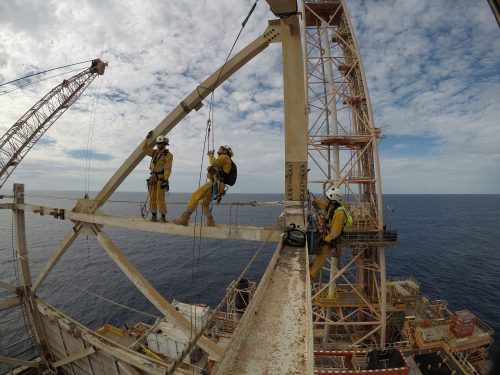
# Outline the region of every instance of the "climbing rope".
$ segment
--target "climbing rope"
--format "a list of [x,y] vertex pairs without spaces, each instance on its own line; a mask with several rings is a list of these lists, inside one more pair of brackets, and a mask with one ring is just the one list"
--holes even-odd
[[276,230],[282,229],[279,223],[282,216],[282,214],[276,218],[272,229],[252,257],[231,287],[220,302],[208,317],[206,322],[194,336],[190,340],[187,346],[185,346],[181,353],[179,353],[172,364],[170,365],[165,373],[167,375],[173,374],[176,368],[190,352],[197,341],[203,334],[207,327],[213,323],[222,308],[226,302],[228,297],[233,293],[235,288],[244,277],[259,255],[264,247]]
[[[194,220],[193,233],[192,252],[191,275],[191,292],[198,289],[198,274],[200,269],[201,247],[202,240],[201,233],[203,225],[203,220],[200,221],[200,227],[199,234],[197,242],[196,227],[198,217],[199,205],[196,201],[195,215]],[[210,117],[209,117],[205,131],[205,134],[202,152],[199,175],[198,189],[201,185],[205,151],[208,146],[209,142],[210,122]],[[195,332],[196,328],[193,324],[193,318],[196,323],[196,308],[194,318],[192,313],[191,315],[191,339]],[[199,298],[199,290],[195,297]]]
[[[149,199],[149,185],[148,188],[148,192],[146,193],[146,197],[144,201],[139,202],[140,206],[141,213],[141,217],[144,219],[148,217],[149,213],[148,203]],[[171,204],[170,201],[169,204]]]
[[[284,204],[284,201],[251,201],[247,202],[238,202],[220,203],[221,206],[252,206],[256,207],[261,206],[280,206]],[[25,192],[24,197],[41,198],[50,199],[65,200],[69,200],[73,202],[76,200],[80,199],[80,197],[69,197],[53,195],[37,194],[26,194]],[[106,202],[113,203],[128,203],[132,204],[145,203],[142,201],[130,200],[108,199],[107,198]],[[179,201],[177,202],[169,202],[169,204],[176,205],[184,205],[187,203],[184,201]],[[4,194],[5,199],[13,196],[5,195]]]
[[[229,59],[236,44],[248,20],[256,7],[258,0],[256,0],[247,16],[243,22],[239,32],[227,56],[223,65],[220,70],[211,92],[211,97],[209,107],[207,123],[205,131],[205,136],[202,151],[199,176],[198,189],[201,185],[203,170],[204,159],[206,150],[210,150],[210,135],[212,139],[212,148],[215,149],[214,109],[215,93],[215,89],[226,64]],[[199,209],[199,205],[197,201],[196,205],[193,230],[192,264],[191,271],[191,276],[192,280],[191,285],[192,290],[198,289],[198,276],[200,267],[201,249],[202,238],[201,234],[203,226],[203,218],[200,222],[200,227],[198,235],[198,241],[196,241],[196,227]],[[192,332],[191,333],[191,339],[196,330],[196,326],[193,333],[193,322],[191,321]],[[209,208],[210,212],[212,209],[212,201],[210,201]],[[196,319],[196,309],[194,318]],[[197,297],[200,295],[198,290]]]
[[[211,91],[211,96],[209,108],[209,121],[211,118],[212,128],[212,146],[215,147],[214,138],[214,108],[215,92],[215,88],[226,65],[241,34],[249,19],[256,7],[258,0],[256,0],[253,5],[243,22],[242,21],[241,27],[226,58],[220,70],[216,80]],[[209,126],[208,122],[206,126]]]

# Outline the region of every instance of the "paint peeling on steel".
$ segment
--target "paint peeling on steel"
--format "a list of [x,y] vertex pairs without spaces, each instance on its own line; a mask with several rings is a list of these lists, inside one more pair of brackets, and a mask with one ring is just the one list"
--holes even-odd
[[305,306],[306,292],[307,260],[304,249],[284,247],[281,252],[271,275],[270,281],[263,295],[262,302],[257,305],[255,315],[251,319],[247,332],[252,334],[246,335],[236,358],[227,368],[226,374],[260,374],[281,373],[302,375],[307,373],[307,364],[310,359],[306,357],[307,350],[308,321],[307,310]]

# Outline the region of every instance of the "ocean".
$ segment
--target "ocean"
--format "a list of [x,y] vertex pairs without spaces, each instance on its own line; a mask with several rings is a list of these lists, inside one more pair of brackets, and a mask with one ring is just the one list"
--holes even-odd
[[[398,247],[386,250],[388,278],[411,276],[420,283],[422,293],[433,299],[445,299],[450,310],[469,309],[495,330],[495,342],[500,340],[500,195],[384,195],[384,219],[389,228],[398,231]],[[238,277],[261,243],[256,242],[228,241],[147,233],[104,227],[105,232],[160,293],[169,301],[174,299],[189,303],[203,303],[215,307],[222,298],[229,283]],[[152,322],[159,313],[133,285],[110,259],[94,238],[82,235],[78,237],[39,289],[38,294],[66,314],[94,329],[106,323],[117,325],[137,321]],[[26,213],[26,222],[30,266],[35,279],[57,245],[72,227],[72,222]],[[274,194],[233,194],[229,193],[221,205],[213,207],[215,222],[257,225],[271,225],[282,210],[279,206],[230,205],[230,202],[279,201],[283,196]],[[0,210],[0,280],[15,284],[13,254],[14,243],[12,214],[7,210]],[[102,210],[108,213],[140,217],[141,203],[146,197],[145,193],[122,193],[115,193]],[[72,209],[74,200],[82,195],[74,192],[28,192],[25,199],[27,203]],[[252,280],[259,280],[276,246],[272,243],[266,245],[245,278]],[[174,193],[168,197],[169,205],[168,220],[177,217],[184,209],[188,194]],[[0,291],[0,298],[8,296],[8,292]]]

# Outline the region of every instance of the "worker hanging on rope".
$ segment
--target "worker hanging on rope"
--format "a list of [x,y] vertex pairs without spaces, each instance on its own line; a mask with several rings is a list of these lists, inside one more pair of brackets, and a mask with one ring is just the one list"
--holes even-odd
[[[147,135],[142,146],[143,151],[152,158],[150,164],[150,176],[147,180],[147,185],[149,193],[151,217],[151,221],[156,222],[156,221],[167,222],[166,217],[167,211],[165,197],[165,193],[169,191],[169,178],[172,170],[173,156],[171,152],[166,148],[169,144],[169,139],[163,135],[159,135],[156,139],[156,149],[148,145],[149,139],[152,135],[154,131],[150,131]],[[157,214],[158,209],[162,217],[158,221]]]
[[352,217],[344,206],[344,198],[340,190],[332,186],[325,193],[327,199],[313,200],[313,206],[317,209],[323,210],[326,230],[323,234],[323,239],[321,253],[314,257],[313,262],[310,266],[310,277],[315,278],[324,264],[328,256],[332,250],[337,250],[337,243],[343,231],[349,229],[352,225]]
[[208,154],[210,161],[211,166],[215,168],[218,180],[219,181],[216,196],[217,204],[221,201],[223,194],[224,196],[226,191],[225,189],[226,185],[232,186],[235,182],[237,177],[237,171],[236,166],[232,160],[233,154],[232,150],[229,146],[225,145],[220,147],[217,153],[219,157],[215,158],[214,155],[215,150],[208,151]]
[[237,174],[236,166],[232,160],[233,152],[229,146],[225,145],[220,147],[218,151],[218,157],[214,158],[214,150],[209,151],[208,155],[210,159],[210,166],[208,167],[207,182],[198,188],[191,196],[188,202],[186,210],[180,218],[172,220],[176,224],[186,226],[188,225],[190,216],[196,209],[196,205],[200,202],[203,212],[207,219],[207,226],[216,226],[214,221],[210,206],[211,201],[216,199],[218,204],[224,194],[225,195],[226,186],[232,186],[236,182]]

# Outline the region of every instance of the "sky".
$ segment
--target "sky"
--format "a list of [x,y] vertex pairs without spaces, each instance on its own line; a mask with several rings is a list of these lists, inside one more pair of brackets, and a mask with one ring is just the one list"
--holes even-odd
[[[12,174],[2,191],[10,191],[14,182],[24,183],[27,190],[99,190],[152,129],[188,94],[223,63],[254,1],[247,0],[189,0],[174,2],[146,0],[116,0],[42,1],[17,0],[0,2],[0,84],[34,73],[99,57],[109,64],[104,75],[97,78],[75,104],[49,129]],[[486,0],[352,0],[347,3],[363,60],[376,126],[382,129],[384,136],[379,145],[383,192],[397,194],[500,193],[500,30]],[[239,178],[232,192],[280,193],[284,187],[283,101],[280,45],[272,44],[215,91],[213,104],[213,134],[216,145],[227,144],[234,149]],[[209,108],[209,99],[201,110],[189,114],[169,135],[174,161],[170,184],[172,191],[189,192],[198,186]],[[7,93],[13,85],[0,86],[0,135],[4,134],[25,112],[63,79],[77,73],[71,67],[32,78],[44,81]],[[235,52],[262,34],[273,15],[265,1],[261,0],[237,42]],[[148,161],[146,157],[118,189],[124,191],[145,191],[145,180],[148,175]],[[90,149],[92,157],[88,164],[86,157]]]

